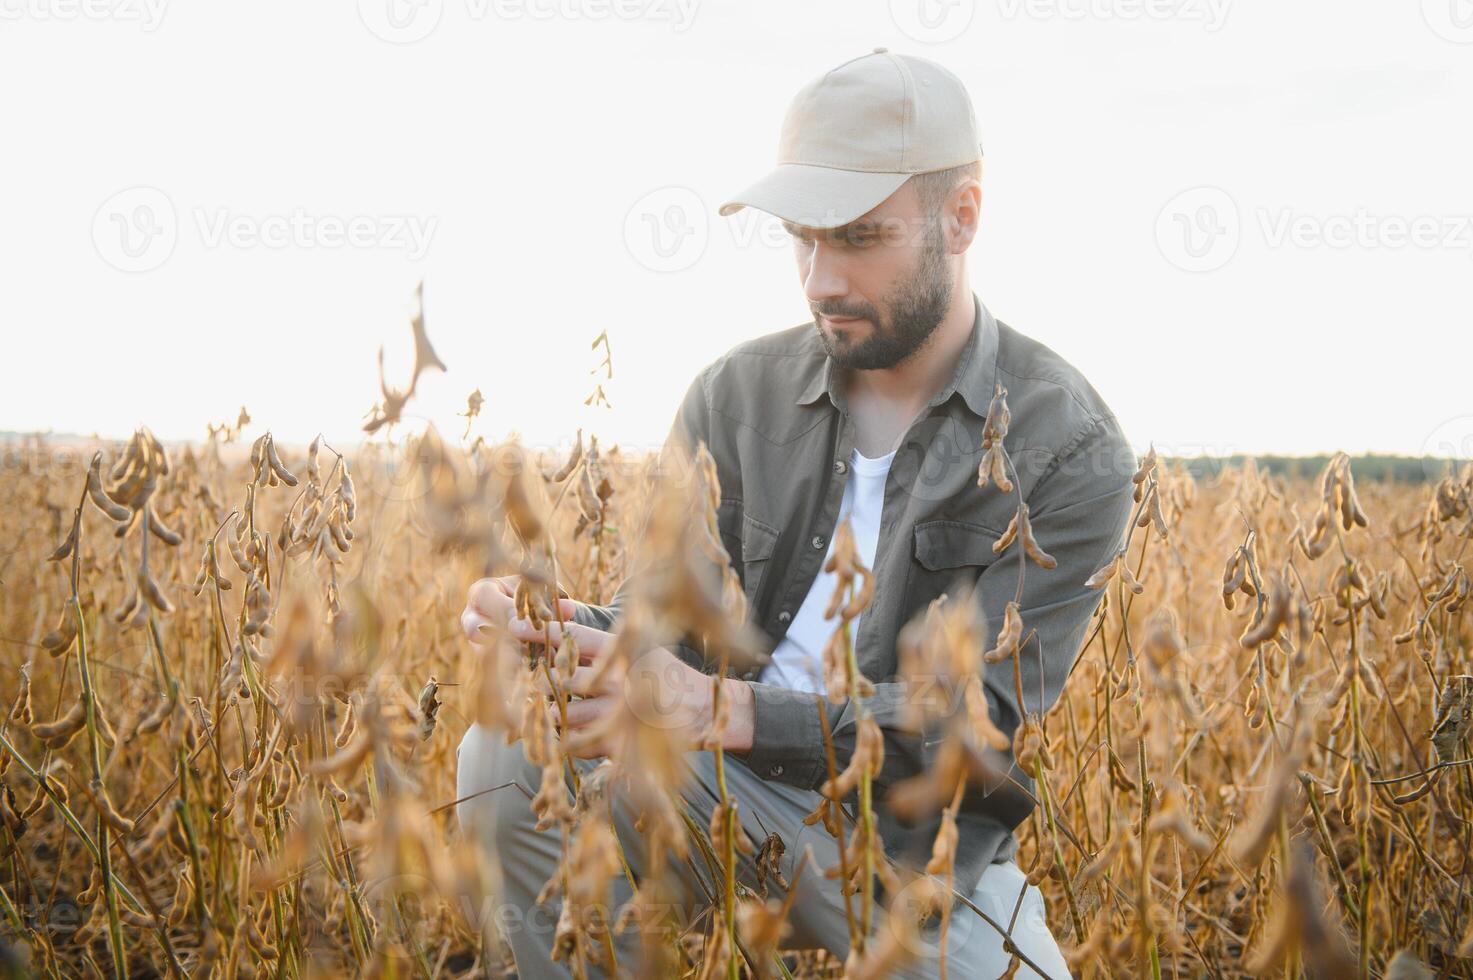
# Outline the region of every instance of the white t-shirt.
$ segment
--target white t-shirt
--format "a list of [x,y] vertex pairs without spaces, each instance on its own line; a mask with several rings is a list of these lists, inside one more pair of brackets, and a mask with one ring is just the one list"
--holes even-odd
[[[813,693],[823,693],[822,651],[840,621],[837,615],[831,620],[823,619],[823,613],[835,589],[836,575],[821,568],[781,642],[772,650],[771,659],[759,678],[761,682]],[[849,473],[841,503],[838,524],[847,516],[851,519],[858,554],[865,567],[873,569],[877,548],[886,479],[896,451],[872,460],[855,450],[851,451]],[[853,621],[851,636],[856,636],[861,616]],[[831,536],[824,562],[832,555],[834,544]]]

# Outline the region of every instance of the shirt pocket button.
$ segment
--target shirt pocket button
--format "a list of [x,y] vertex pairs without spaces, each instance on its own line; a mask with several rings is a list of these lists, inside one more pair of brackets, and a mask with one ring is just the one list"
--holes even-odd
[[770,775],[774,777],[779,777],[784,773],[784,768],[780,763],[771,767],[770,771]]

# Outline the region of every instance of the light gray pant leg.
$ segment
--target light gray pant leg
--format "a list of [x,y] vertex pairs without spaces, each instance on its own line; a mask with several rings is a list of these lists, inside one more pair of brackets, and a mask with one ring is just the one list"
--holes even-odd
[[[737,799],[759,801],[765,824],[788,841],[791,861],[796,864],[805,848],[811,848],[813,856],[802,872],[788,921],[794,929],[783,945],[787,948],[825,948],[843,960],[849,949],[848,925],[838,881],[825,878],[822,870],[838,863],[838,843],[820,823],[804,827],[801,818],[818,805],[820,794],[761,779],[742,766],[728,769],[728,787]],[[1005,929],[1012,920],[1011,936],[1015,944],[1052,980],[1070,978],[1068,967],[1048,927],[1043,897],[1012,861],[988,866],[970,900]],[[1010,964],[1001,933],[959,902],[952,913],[946,936],[947,971],[952,977],[989,978],[1000,976]],[[914,959],[894,975],[898,977],[930,978],[939,975],[940,932],[922,933],[913,947]],[[1037,973],[1022,964],[1017,977],[1038,977]],[[1015,920],[1012,915],[1021,889],[1024,895]],[[885,928],[881,911],[879,928]],[[791,881],[792,864],[786,872]]]
[[[550,958],[561,903],[557,899],[539,907],[535,898],[556,870],[563,850],[557,828],[537,831],[529,800],[541,782],[541,770],[526,760],[520,743],[505,744],[501,735],[471,726],[457,751],[457,815],[467,842],[492,852],[501,875],[499,894],[477,908],[480,928],[498,927],[513,951],[521,978],[569,977],[567,966]],[[675,894],[665,896],[670,902],[655,927],[686,926],[707,904],[715,880],[693,845],[689,862],[671,856]],[[692,820],[704,830],[717,801],[714,756],[708,752],[692,752],[685,757],[690,773],[683,792]],[[637,877],[645,868],[645,839],[634,827],[635,816],[617,782],[609,786],[613,825],[626,858]],[[760,795],[740,794],[739,816],[750,837],[760,846],[763,836],[759,819],[772,829],[787,823],[788,809],[766,805]],[[640,962],[640,936],[634,927],[612,936],[621,973],[631,973]],[[611,918],[632,894],[622,873],[612,881],[609,910]],[[755,864],[743,857],[739,878],[755,888]],[[592,770],[600,760],[578,760],[580,774]],[[484,792],[509,782],[516,785]],[[728,766],[729,780],[737,769]]]
[[550,958],[560,904],[536,905],[534,900],[548,879],[555,873],[562,851],[560,835],[555,827],[537,832],[529,800],[541,784],[541,769],[526,760],[520,743],[505,744],[502,734],[473,725],[466,733],[457,750],[457,814],[466,846],[484,848],[500,876],[496,894],[478,897],[472,916],[489,948],[494,948],[495,930],[504,937],[518,963],[518,975],[523,978],[566,977],[570,971]]
[[[952,910],[945,940],[945,957],[950,977],[999,977],[1005,972],[1011,960],[1000,929],[1007,929],[1014,944],[1026,958],[1014,976],[1021,978],[1047,977],[1051,980],[1068,980],[1072,975],[1047,923],[1045,902],[1038,888],[1027,883],[1026,876],[1013,861],[988,865],[969,900],[998,925],[991,924],[959,901]],[[942,944],[938,928],[922,932],[914,948],[915,958],[893,975],[902,978],[937,978],[939,971]],[[1037,966],[1041,974],[1028,965],[1028,961]]]
[[[466,839],[496,852],[502,876],[501,897],[489,916],[504,932],[523,978],[569,977],[565,965],[551,960],[552,939],[561,903],[535,906],[535,897],[557,868],[562,845],[557,830],[536,831],[528,797],[540,785],[541,771],[526,761],[519,744],[505,745],[499,735],[472,727],[459,748],[457,799],[511,781],[520,785],[488,793],[458,805],[458,814]],[[738,815],[747,834],[759,848],[768,833],[777,833],[787,847],[778,869],[791,882],[805,846],[811,847],[814,859],[804,867],[789,917],[793,930],[785,948],[827,948],[842,959],[848,951],[847,925],[837,881],[823,877],[823,869],[837,863],[837,844],[820,824],[805,828],[801,819],[819,803],[819,794],[759,778],[736,757],[727,756],[725,773],[729,792],[739,803]],[[946,942],[949,973],[955,977],[996,977],[1009,963],[999,932],[960,904],[952,914]],[[1028,885],[1011,932],[1015,942],[1051,979],[1060,980],[1071,975],[1046,922],[1042,895]],[[970,901],[1006,927],[1026,879],[1012,862],[989,866]],[[714,754],[694,751],[686,756],[691,776],[683,792],[693,820],[704,829],[717,800]],[[705,894],[714,885],[702,858],[692,853],[693,866],[676,860],[677,879],[686,907],[675,912],[686,923],[706,905]],[[633,828],[633,817],[616,791],[613,800],[616,833],[636,874],[642,872],[643,839]],[[939,937],[923,935],[915,948],[916,958],[899,976],[936,977]],[[639,963],[638,935],[632,929],[614,937],[621,970],[630,970]],[[621,874],[612,883],[611,910],[616,911],[631,895]],[[756,888],[754,862],[743,857],[738,876],[749,887]],[[782,899],[783,888],[768,880],[768,894]],[[597,760],[582,760],[580,770],[592,769]],[[1024,965],[1017,976],[1037,976]]]

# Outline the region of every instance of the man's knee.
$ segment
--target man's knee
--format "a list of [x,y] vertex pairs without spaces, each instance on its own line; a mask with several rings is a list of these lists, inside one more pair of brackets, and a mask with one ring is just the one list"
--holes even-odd
[[472,726],[466,733],[457,750],[457,817],[466,836],[494,849],[499,857],[518,845],[520,836],[533,832],[536,820],[531,808],[529,794],[535,794],[541,781],[541,769],[527,760],[520,741],[506,744],[503,733]]

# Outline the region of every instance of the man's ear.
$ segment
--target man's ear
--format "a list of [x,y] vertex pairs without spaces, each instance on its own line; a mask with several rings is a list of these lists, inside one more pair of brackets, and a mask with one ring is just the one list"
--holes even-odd
[[956,185],[949,194],[943,212],[945,216],[944,224],[951,252],[957,254],[964,252],[969,248],[976,236],[980,223],[981,187],[979,181],[974,178],[967,178]]

